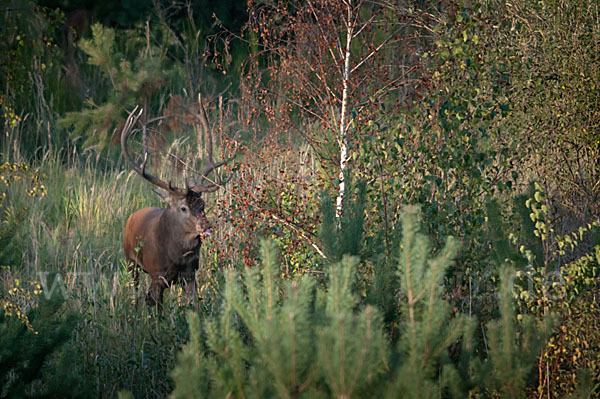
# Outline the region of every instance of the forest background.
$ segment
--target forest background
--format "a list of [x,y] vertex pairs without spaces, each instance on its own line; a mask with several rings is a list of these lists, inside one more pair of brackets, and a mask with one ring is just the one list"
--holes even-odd
[[[0,397],[352,397],[591,398],[600,395],[599,231],[600,195],[600,4],[592,0],[373,1],[369,0],[149,1],[0,1],[0,121],[3,127],[0,148]],[[149,278],[137,290],[125,263],[121,240],[126,219],[136,209],[161,204],[148,185],[122,161],[119,137],[129,113],[137,106],[144,108],[134,145],[138,162],[147,157],[151,172],[179,186],[201,170],[208,139],[219,158],[231,159],[219,174],[228,184],[205,198],[215,234],[202,245],[195,293],[188,295],[176,284],[169,288],[161,311],[142,305]],[[206,108],[210,124],[204,128],[197,115]]]

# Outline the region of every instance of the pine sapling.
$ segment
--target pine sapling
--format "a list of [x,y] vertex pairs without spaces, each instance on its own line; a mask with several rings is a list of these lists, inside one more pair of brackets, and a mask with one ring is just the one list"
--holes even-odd
[[396,377],[396,386],[392,395],[399,394],[403,397],[409,398],[440,397],[444,386],[451,386],[455,392],[461,384],[456,370],[449,360],[447,354],[449,347],[459,341],[469,331],[469,319],[460,315],[454,315],[449,304],[442,299],[443,289],[442,283],[446,271],[456,257],[458,244],[451,236],[439,255],[431,259],[429,240],[419,230],[419,221],[420,211],[414,207],[407,207],[404,213],[402,226],[403,236],[398,257],[398,272],[403,300],[401,305],[404,321],[400,326],[402,333],[397,346],[403,360]]

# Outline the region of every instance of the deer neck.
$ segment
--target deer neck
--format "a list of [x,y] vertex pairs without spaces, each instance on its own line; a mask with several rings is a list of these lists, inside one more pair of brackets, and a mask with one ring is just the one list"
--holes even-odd
[[178,256],[189,251],[195,251],[199,247],[200,241],[199,235],[195,232],[186,231],[184,226],[167,210],[161,216],[159,223],[159,229],[166,247],[174,254]]

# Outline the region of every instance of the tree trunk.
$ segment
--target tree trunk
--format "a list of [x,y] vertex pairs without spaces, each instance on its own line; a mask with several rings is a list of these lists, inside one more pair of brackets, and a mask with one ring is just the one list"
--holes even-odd
[[346,45],[344,59],[343,82],[343,87],[340,122],[340,131],[338,140],[340,148],[340,161],[339,182],[338,195],[336,201],[336,217],[341,217],[343,210],[343,201],[345,193],[345,175],[348,157],[348,129],[347,118],[349,98],[349,90],[351,51],[351,45],[353,33],[353,11],[351,2],[347,3],[348,10],[346,24]]

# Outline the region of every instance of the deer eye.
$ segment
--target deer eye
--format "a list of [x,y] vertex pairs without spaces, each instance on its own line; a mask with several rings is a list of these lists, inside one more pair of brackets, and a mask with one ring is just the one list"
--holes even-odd
[[188,207],[183,206],[182,208],[181,206],[181,211],[185,213],[185,211],[186,213],[188,209],[186,208]]

